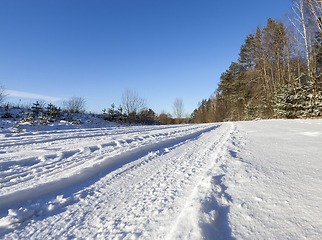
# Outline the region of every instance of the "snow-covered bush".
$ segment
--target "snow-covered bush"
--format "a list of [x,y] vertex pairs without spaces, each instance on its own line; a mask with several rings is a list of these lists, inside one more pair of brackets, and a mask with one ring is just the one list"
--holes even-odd
[[298,118],[311,118],[320,117],[322,112],[322,91],[316,90],[313,82],[310,81],[306,84],[302,84],[298,82],[292,84],[288,84],[280,87],[278,91],[275,95],[274,103],[275,103],[274,111],[276,117],[281,118],[287,118],[291,119]]

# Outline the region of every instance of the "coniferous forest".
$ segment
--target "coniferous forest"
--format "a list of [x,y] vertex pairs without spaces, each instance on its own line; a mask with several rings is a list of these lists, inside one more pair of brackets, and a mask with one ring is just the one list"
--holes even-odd
[[191,118],[195,123],[207,122],[253,120],[258,119],[286,118],[290,119],[303,118],[321,118],[322,114],[322,1],[316,0],[297,0],[293,2],[292,12],[282,20],[268,19],[265,27],[257,27],[256,32],[248,34],[240,48],[239,56],[220,77],[220,82],[217,89],[209,99],[202,100],[198,108],[193,111]]

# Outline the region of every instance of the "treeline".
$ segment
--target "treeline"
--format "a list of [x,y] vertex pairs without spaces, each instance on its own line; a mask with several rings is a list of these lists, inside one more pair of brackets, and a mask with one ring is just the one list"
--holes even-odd
[[[28,122],[32,125],[47,125],[53,122],[66,121],[69,123],[79,125],[84,123],[80,120],[88,115],[98,118],[100,118],[106,121],[113,122],[123,125],[140,124],[146,125],[167,124],[182,124],[191,122],[189,118],[183,117],[183,104],[181,99],[174,102],[175,117],[173,118],[171,114],[163,112],[158,115],[150,108],[147,107],[146,100],[133,91],[129,90],[124,91],[122,95],[122,102],[117,108],[114,103],[108,108],[104,108],[101,114],[86,113],[86,98],[74,96],[62,102],[62,108],[56,106],[50,103],[46,104],[42,99],[31,104],[16,104],[8,103],[4,104],[4,100],[8,95],[3,87],[0,87],[0,118],[14,119],[14,120],[18,129],[18,124]],[[179,102],[181,104],[175,104]]]
[[163,112],[161,114],[157,115],[152,109],[147,107],[146,100],[140,96],[133,90],[125,90],[122,95],[122,102],[120,106],[116,108],[115,104],[111,104],[111,108],[103,109],[103,119],[113,122],[116,122],[122,124],[142,124],[146,125],[163,124],[181,124],[190,123],[192,119],[183,117],[183,113],[184,109],[183,106],[183,102],[181,98],[176,98],[173,104],[174,114],[174,119],[171,114]]
[[312,0],[298,0],[293,3],[293,13],[287,17],[287,21],[277,21],[270,18],[263,28],[257,27],[256,32],[248,35],[240,49],[239,57],[236,62],[232,62],[228,69],[221,75],[217,90],[209,99],[204,99],[194,111],[191,116],[194,122],[236,121],[245,120],[281,118],[317,118],[322,116],[322,83],[321,79],[322,65],[322,1]]
[[111,122],[115,122],[121,124],[139,124],[150,125],[159,124],[158,120],[157,120],[155,112],[151,109],[143,109],[139,112],[133,111],[126,113],[124,112],[122,106],[116,109],[115,105],[113,103],[110,108],[106,109],[103,109],[103,113],[102,115],[103,119]]

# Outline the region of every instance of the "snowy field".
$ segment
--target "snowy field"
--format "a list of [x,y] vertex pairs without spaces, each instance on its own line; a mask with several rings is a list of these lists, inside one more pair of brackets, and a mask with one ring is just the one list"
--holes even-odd
[[63,129],[44,131],[30,131],[17,134],[3,131],[0,135],[0,239],[170,239],[322,239],[322,120],[272,120],[265,121],[223,123],[192,125],[114,127],[103,128]]

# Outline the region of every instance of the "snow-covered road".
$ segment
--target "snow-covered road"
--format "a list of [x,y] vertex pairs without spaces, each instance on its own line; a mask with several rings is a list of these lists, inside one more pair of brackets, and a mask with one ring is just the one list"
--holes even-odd
[[322,235],[322,211],[319,207],[322,202],[322,191],[320,187],[322,183],[322,120],[303,120],[293,121],[273,120],[268,121],[190,125],[131,127],[100,129],[80,129],[14,134],[3,134],[0,139],[0,238],[9,239],[179,239],[301,239],[305,238],[316,239]]

